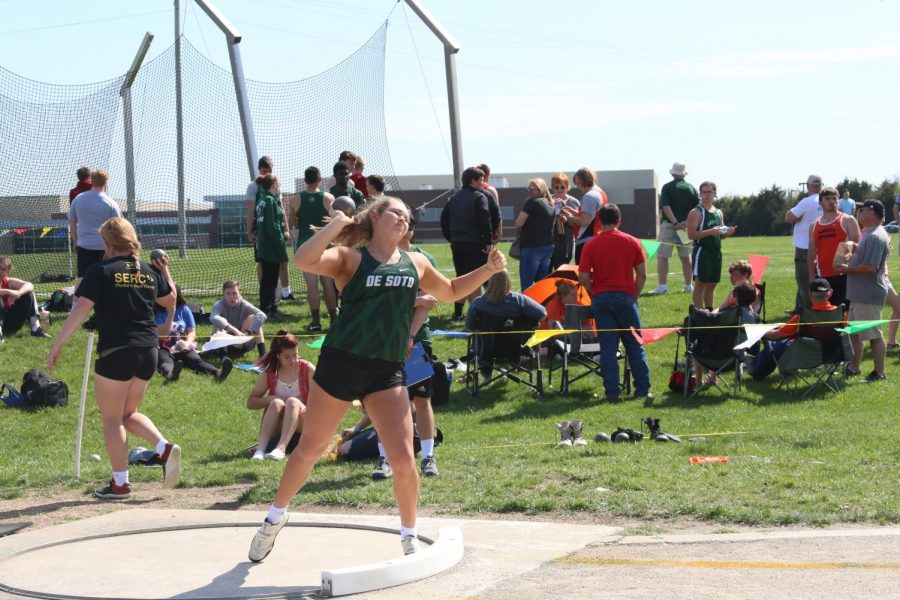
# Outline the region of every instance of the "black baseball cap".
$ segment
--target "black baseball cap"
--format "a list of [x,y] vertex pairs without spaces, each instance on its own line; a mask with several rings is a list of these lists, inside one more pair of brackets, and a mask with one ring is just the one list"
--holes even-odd
[[832,288],[830,284],[826,279],[822,278],[818,278],[813,280],[810,284],[809,291],[815,293],[824,293],[830,291]]
[[879,200],[875,199],[870,199],[856,204],[859,209],[866,208],[873,210],[878,217],[882,220],[884,219],[885,211],[883,203]]

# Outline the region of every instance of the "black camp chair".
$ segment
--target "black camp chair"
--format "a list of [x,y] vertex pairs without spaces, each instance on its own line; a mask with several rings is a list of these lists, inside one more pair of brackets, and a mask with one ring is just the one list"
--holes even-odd
[[[575,333],[560,336],[552,340],[549,355],[548,383],[552,385],[553,372],[561,369],[560,393],[567,393],[570,384],[592,374],[602,378],[600,364],[593,359],[599,355],[600,347],[596,332],[591,335],[584,331],[584,323],[594,318],[591,306],[574,305],[566,305],[564,329],[575,330]],[[620,347],[617,351],[617,358],[624,362],[624,371],[620,386],[624,395],[630,395],[632,387],[632,380],[630,368],[625,354]],[[575,376],[570,373],[573,366],[584,370]],[[563,358],[560,364],[554,365],[556,352]]]
[[531,336],[538,325],[537,321],[523,317],[511,318],[492,315],[475,309],[473,317],[474,321],[473,333],[468,339],[466,369],[466,389],[476,399],[480,389],[502,379],[507,379],[536,391],[539,395],[543,394],[542,372],[540,366],[540,355],[536,348],[528,348],[523,345]]
[[[725,397],[732,397],[739,394],[745,350],[734,351],[734,347],[747,339],[742,325],[749,321],[744,317],[745,311],[739,307],[713,312],[703,309],[699,309],[691,305],[682,333],[685,340],[686,354],[683,396],[692,397],[702,391],[714,387]],[[691,391],[689,387],[695,364],[700,366],[700,380],[696,382],[696,387]],[[726,380],[722,374],[732,369],[736,372],[733,383]]]

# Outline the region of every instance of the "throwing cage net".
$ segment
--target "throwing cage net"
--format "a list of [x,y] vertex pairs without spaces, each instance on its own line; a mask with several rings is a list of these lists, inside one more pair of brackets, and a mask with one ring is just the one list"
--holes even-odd
[[[183,258],[179,256],[181,214],[178,210],[177,144],[175,85],[176,56],[175,44],[140,69],[131,89],[134,172],[134,211],[128,211],[123,103],[120,94],[124,77],[87,85],[56,86],[29,80],[0,68],[0,211],[0,253],[14,260],[14,276],[34,282],[40,294],[73,283],[77,266],[70,245],[66,216],[69,189],[75,186],[77,167],[104,168],[111,174],[107,192],[137,229],[147,259],[151,248],[168,248],[175,279],[189,295],[218,295],[225,280],[237,279],[251,299],[258,289],[253,249],[247,237],[245,191],[250,180],[232,74],[215,65],[182,37],[181,59],[186,241]],[[317,165],[326,181],[341,151],[350,149],[365,157],[365,174],[385,175],[390,189],[398,189],[388,149],[384,115],[384,77],[387,22],[364,45],[332,69],[305,79],[280,84],[246,80],[258,154],[271,156],[287,207],[292,195],[304,190],[303,173],[307,167]],[[301,274],[290,267],[291,284],[295,290],[304,288]]]

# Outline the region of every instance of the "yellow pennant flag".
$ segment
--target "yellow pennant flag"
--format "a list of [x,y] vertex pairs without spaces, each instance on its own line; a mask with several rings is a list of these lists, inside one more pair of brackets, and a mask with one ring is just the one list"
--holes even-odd
[[41,236],[40,237],[42,238],[48,234],[53,228],[54,227],[43,227]]
[[547,329],[545,330],[538,330],[525,342],[525,346],[530,348],[540,344],[547,340],[560,335],[574,333],[579,330],[555,329]]

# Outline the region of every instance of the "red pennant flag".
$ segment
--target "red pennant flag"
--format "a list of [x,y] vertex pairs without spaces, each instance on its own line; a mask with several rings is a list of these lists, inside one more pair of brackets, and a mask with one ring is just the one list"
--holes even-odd
[[681,329],[677,327],[667,328],[657,328],[643,329],[639,332],[634,328],[632,326],[631,331],[638,342],[644,345],[657,342],[669,335]]
[[766,267],[769,260],[769,256],[759,255],[749,255],[748,257],[753,273],[753,280],[755,284],[759,284],[765,272]]

